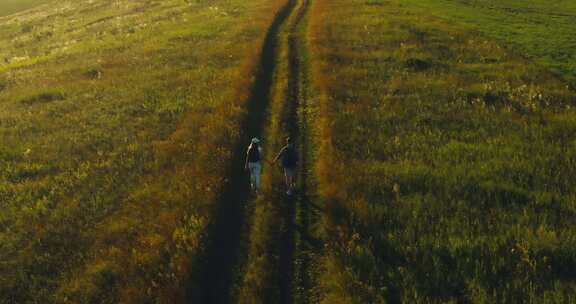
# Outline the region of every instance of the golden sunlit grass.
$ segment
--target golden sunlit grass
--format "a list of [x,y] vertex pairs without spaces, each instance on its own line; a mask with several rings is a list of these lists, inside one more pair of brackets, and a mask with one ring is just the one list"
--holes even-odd
[[24,11],[28,9],[33,8],[39,5],[48,3],[52,0],[3,0],[0,4],[0,18],[6,16]]
[[[448,5],[426,0],[315,0],[303,22],[296,13],[306,1],[291,1],[295,8],[283,24],[274,14],[286,1],[252,0],[176,1],[87,0],[58,2],[0,18],[0,303],[173,303],[183,301],[185,289],[198,287],[202,253],[218,196],[226,180],[233,151],[237,149],[258,63],[268,62],[274,54],[259,54],[270,23],[278,42],[275,67],[260,67],[274,73],[263,143],[267,161],[281,148],[285,134],[310,127],[298,140],[303,152],[314,161],[314,176],[305,182],[323,217],[313,227],[293,227],[322,236],[312,260],[320,265],[318,282],[313,291],[291,290],[293,298],[315,294],[324,303],[460,303],[573,303],[576,257],[576,181],[576,93],[567,85],[573,78],[573,63],[561,54],[571,45],[562,32],[554,42],[517,55],[519,41],[535,41],[528,31],[516,39],[505,39],[523,17],[531,16],[530,28],[545,29],[542,20],[556,20],[564,27],[573,7],[560,0],[553,9],[533,0],[529,10],[513,10],[515,26],[498,26],[494,19],[511,13],[509,8],[480,5],[493,0],[473,2],[498,13],[474,16],[466,1]],[[236,278],[240,289],[232,291],[241,303],[280,302],[283,289],[301,287],[294,277],[282,280],[283,263],[295,268],[304,232],[286,233],[288,224],[298,226],[305,202],[299,201],[294,215],[287,214],[280,171],[265,165],[262,194],[253,202],[245,261]],[[542,19],[535,7],[559,18]],[[442,19],[429,14],[428,7],[447,15]],[[548,48],[557,48],[552,57],[541,58]],[[294,99],[298,99],[298,114],[292,113]],[[294,242],[294,253],[281,252]],[[557,11],[564,4],[569,13]],[[300,87],[294,95],[294,79]],[[267,105],[266,99],[253,104]]]
[[3,209],[0,219],[0,273],[0,297],[11,303],[38,302],[53,303],[139,303],[151,299],[171,303],[182,295],[184,279],[196,268],[194,257],[201,248],[204,230],[211,218],[212,206],[223,182],[231,151],[237,142],[244,103],[250,90],[253,71],[265,30],[274,16],[270,1],[99,1],[58,3],[44,9],[5,18],[0,22],[0,139],[0,204]]
[[562,79],[480,34],[466,30],[395,1],[321,1],[315,1],[311,29],[311,44],[314,56],[315,80],[322,93],[318,105],[315,143],[318,150],[316,175],[320,183],[319,190],[326,202],[326,214],[323,225],[329,248],[323,260],[324,272],[320,281],[325,292],[323,303],[440,302],[510,303],[524,302],[543,303],[571,302],[574,293],[573,274],[566,272],[576,264],[574,241],[574,177],[576,114],[573,109],[576,95]]

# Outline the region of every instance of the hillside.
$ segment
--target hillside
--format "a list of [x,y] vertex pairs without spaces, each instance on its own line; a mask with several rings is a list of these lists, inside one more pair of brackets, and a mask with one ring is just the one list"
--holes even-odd
[[142,303],[143,299],[170,299],[184,295],[182,284],[194,268],[204,230],[211,217],[211,210],[229,164],[229,150],[239,138],[244,97],[250,86],[251,74],[263,35],[274,14],[273,2],[268,1],[98,1],[62,1],[1,19],[0,24],[0,173],[0,273],[0,298],[2,303],[122,302]]
[[[498,19],[498,13],[464,8],[489,3],[496,5],[495,1],[338,1],[315,0],[312,31],[315,77],[319,90],[318,131],[322,136],[316,139],[320,152],[316,173],[327,210],[322,225],[328,245],[327,253],[320,261],[323,271],[320,280],[324,303],[567,303],[574,301],[574,275],[569,271],[575,263],[574,223],[576,116],[576,94],[561,73],[552,73],[536,54],[542,50],[519,51],[519,41],[545,39],[533,31],[522,31],[516,37],[505,22],[538,26],[529,22],[532,11]],[[545,47],[573,55],[574,51],[550,39]],[[495,27],[509,39],[492,36]],[[539,1],[515,1],[518,6]],[[569,68],[568,62],[557,61],[557,65]],[[500,6],[514,1],[498,1]]]
[[[0,94],[0,303],[503,303],[571,303],[575,301],[576,229],[576,112],[574,22],[576,7],[571,1],[517,0],[105,0],[57,1],[42,6],[40,1],[5,1],[0,6]],[[262,169],[261,186],[251,188],[247,149],[253,137],[259,138],[257,157]],[[284,168],[276,157],[287,142],[292,142],[296,168]],[[286,185],[286,175],[296,175],[296,188]]]

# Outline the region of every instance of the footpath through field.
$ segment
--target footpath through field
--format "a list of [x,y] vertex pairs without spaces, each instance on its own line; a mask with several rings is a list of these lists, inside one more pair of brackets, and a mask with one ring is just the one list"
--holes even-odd
[[[269,127],[268,113],[269,105],[274,97],[273,91],[277,84],[278,65],[284,58],[282,57],[284,38],[287,30],[295,35],[290,37],[289,74],[289,93],[285,101],[287,110],[280,114],[286,117],[284,134],[272,134],[282,139],[286,133],[297,138],[300,128],[298,111],[299,99],[305,97],[303,90],[299,89],[301,81],[298,56],[296,34],[306,11],[308,1],[289,0],[278,12],[266,35],[256,76],[247,105],[247,112],[243,126],[243,141],[238,144],[234,154],[228,183],[223,192],[217,213],[207,238],[207,246],[204,257],[205,262],[198,276],[199,286],[189,286],[187,301],[191,303],[228,303],[237,302],[237,281],[244,276],[245,269],[244,262],[250,264],[251,252],[246,252],[251,236],[249,219],[254,211],[254,200],[258,204],[269,196],[264,194],[258,199],[251,197],[243,168],[246,145],[249,138],[256,136],[261,137]],[[281,222],[284,228],[279,236],[280,255],[275,269],[283,274],[274,289],[281,291],[281,302],[290,302],[293,285],[295,245],[294,230],[295,203],[290,200],[280,202],[282,215]],[[302,190],[297,199],[299,206],[303,206],[307,200],[305,191],[306,175],[302,173]],[[304,140],[299,139],[298,143],[304,156],[306,148]],[[284,189],[277,179],[273,186],[279,190]],[[306,157],[304,157],[302,172],[306,172]],[[265,149],[273,150],[266,144]],[[305,223],[308,215],[303,215]],[[300,130],[306,130],[303,124]]]
[[310,0],[293,0],[294,10],[279,32],[276,67],[272,87],[271,105],[264,134],[267,141],[265,149],[269,152],[265,158],[271,160],[283,145],[285,136],[290,136],[296,144],[301,159],[298,170],[298,188],[295,195],[286,196],[282,172],[274,169],[266,170],[263,179],[263,193],[257,200],[249,235],[249,247],[238,296],[238,303],[305,303],[314,301],[314,279],[316,275],[313,258],[319,249],[318,242],[311,231],[312,223],[319,219],[318,208],[312,208],[313,195],[309,191],[312,181],[309,177],[312,149],[308,143],[311,139],[308,133],[308,115],[310,104],[314,97],[308,75],[310,71],[306,38]]
[[[265,160],[273,159],[287,135],[294,139],[301,154],[298,194],[286,197],[281,171],[265,166],[260,196],[250,199],[245,174],[241,170],[246,145],[238,144],[229,185],[222,198],[220,212],[210,234],[202,280],[198,293],[189,299],[196,303],[313,303],[317,302],[360,303],[453,301],[458,302],[514,302],[521,296],[525,301],[540,302],[548,294],[538,295],[527,282],[535,282],[564,299],[570,284],[563,271],[574,259],[550,263],[549,256],[561,256],[574,245],[559,246],[554,240],[557,232],[572,226],[571,210],[558,208],[558,200],[567,203],[572,196],[571,165],[575,158],[567,149],[573,126],[573,93],[553,75],[485,37],[411,9],[396,1],[328,0],[287,0],[268,32],[244,127],[246,143],[251,136],[263,136]],[[549,244],[540,242],[541,230],[553,236]],[[526,246],[543,255],[531,262]],[[567,289],[554,290],[549,280]],[[562,168],[561,175],[555,171],[541,168]]]
[[307,22],[310,0],[300,0],[299,8],[291,23],[287,41],[288,63],[288,84],[286,100],[288,111],[287,133],[296,140],[300,151],[301,159],[301,164],[299,172],[299,191],[293,202],[288,202],[288,208],[294,209],[284,214],[287,218],[283,239],[283,248],[280,252],[280,273],[283,274],[280,287],[281,294],[280,303],[306,303],[314,301],[313,290],[315,273],[314,266],[314,256],[320,248],[319,241],[312,235],[311,224],[319,219],[318,209],[320,210],[313,202],[313,193],[309,191],[309,186],[313,183],[310,177],[312,168],[312,150],[308,125],[309,119],[307,114],[310,110],[310,105],[313,95],[309,78],[310,70],[306,37],[307,31]]

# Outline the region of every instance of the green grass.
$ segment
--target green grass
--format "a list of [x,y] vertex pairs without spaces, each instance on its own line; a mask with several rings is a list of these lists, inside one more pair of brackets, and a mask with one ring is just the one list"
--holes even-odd
[[[567,88],[567,83],[549,72],[534,53],[525,54],[486,33],[462,26],[462,20],[438,18],[443,10],[415,8],[404,1],[320,1],[314,5],[311,32],[316,82],[323,94],[318,101],[316,145],[319,153],[316,170],[326,214],[322,225],[329,248],[323,262],[322,289],[325,303],[461,303],[562,303],[574,301],[574,274],[568,270],[576,264],[575,189],[576,92]],[[526,31],[522,39],[536,39],[537,33]],[[491,16],[478,14],[480,20]],[[534,61],[524,59],[529,54]]]
[[[576,5],[568,1],[541,1],[315,0],[308,20],[293,33],[282,27],[265,141],[267,159],[280,147],[283,135],[290,127],[287,100],[289,78],[288,41],[292,35],[309,36],[310,55],[303,44],[298,63],[313,68],[313,84],[299,83],[312,93],[298,115],[305,113],[312,131],[299,141],[309,143],[314,162],[313,195],[318,194],[323,219],[309,228],[323,237],[324,246],[313,258],[319,265],[319,286],[311,291],[325,303],[457,303],[551,303],[574,302],[576,253],[576,168],[576,92],[568,87],[575,82],[573,26]],[[181,303],[186,284],[197,284],[200,255],[232,152],[238,143],[244,107],[252,83],[262,39],[281,1],[258,0],[166,1],[95,0],[78,2],[67,1],[0,18],[0,281],[0,303]],[[244,273],[238,273],[240,302],[278,301],[280,236],[288,220],[280,201],[282,174],[267,166],[263,182],[264,190],[253,209]],[[0,15],[26,9],[31,2],[1,2]]]
[[53,0],[0,0],[0,17],[6,16],[22,11],[32,8],[39,5],[48,3]]
[[142,303],[152,299],[172,303],[182,296],[184,282],[196,265],[195,254],[201,250],[205,227],[211,220],[212,206],[221,187],[230,156],[238,137],[243,108],[263,35],[273,16],[272,1],[118,1],[98,1],[58,3],[0,20],[0,203],[2,210],[0,216],[0,303],[62,303],[66,301],[78,303]]
[[572,86],[576,86],[576,42],[574,38],[574,25],[576,21],[576,2],[568,0],[550,1],[540,0],[416,0],[407,0],[402,4],[412,7],[416,7],[422,11],[429,12],[445,20],[457,22],[471,29],[477,30],[496,39],[505,46],[510,46],[526,57],[543,65],[569,80]]

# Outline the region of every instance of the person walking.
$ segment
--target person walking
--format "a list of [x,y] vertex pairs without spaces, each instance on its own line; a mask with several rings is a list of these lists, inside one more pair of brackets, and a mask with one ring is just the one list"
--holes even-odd
[[260,140],[256,137],[251,139],[251,143],[248,148],[247,152],[245,164],[245,168],[250,174],[250,182],[251,188],[254,192],[258,193],[260,186],[260,177],[262,168],[261,163],[261,159],[262,149],[260,145]]
[[284,171],[286,187],[287,187],[287,194],[292,195],[295,189],[296,185],[295,178],[296,180],[296,170],[298,162],[298,154],[294,146],[290,137],[286,137],[286,145],[283,147],[274,160],[275,164],[279,160]]

